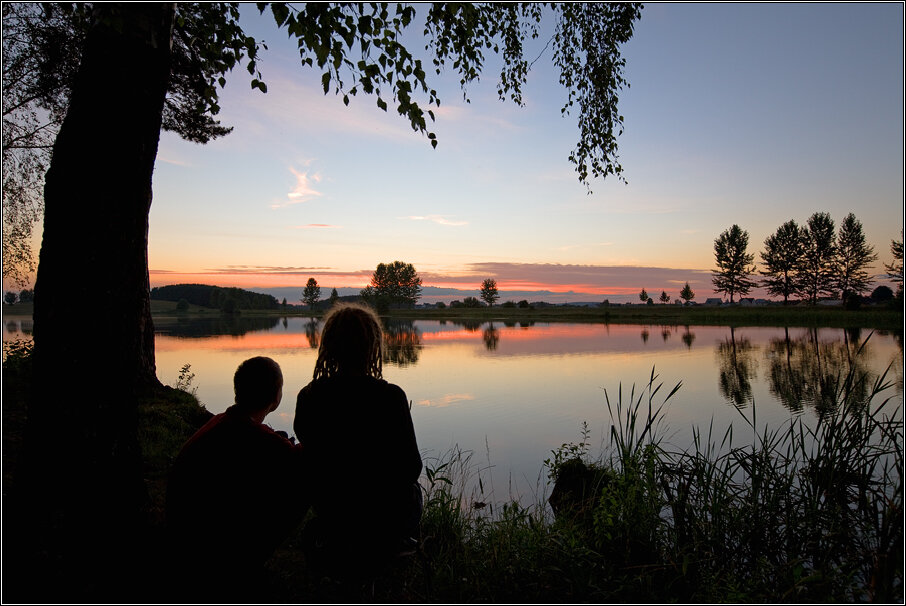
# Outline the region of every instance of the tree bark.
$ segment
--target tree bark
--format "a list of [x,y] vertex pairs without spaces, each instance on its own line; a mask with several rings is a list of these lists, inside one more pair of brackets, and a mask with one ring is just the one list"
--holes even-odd
[[[152,195],[152,179],[170,70],[170,50],[175,4],[102,4],[97,5],[67,114],[56,140],[45,184],[45,215],[34,302],[34,398],[30,406],[25,446],[24,490],[29,541],[37,542],[32,552],[55,566],[40,571],[43,578],[36,586],[51,589],[53,574],[61,574],[66,601],[102,595],[104,586],[113,589],[129,564],[146,495],[136,432],[137,395],[159,383],[156,377],[147,256],[148,220]],[[78,586],[85,590],[84,596],[72,596]]]

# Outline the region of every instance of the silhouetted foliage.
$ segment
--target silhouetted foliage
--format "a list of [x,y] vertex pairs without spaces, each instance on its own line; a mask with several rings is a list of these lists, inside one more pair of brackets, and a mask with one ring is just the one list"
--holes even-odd
[[903,248],[904,244],[901,231],[901,241],[891,240],[891,251],[894,261],[890,264],[885,264],[885,268],[887,272],[887,277],[897,285],[897,296],[902,299],[903,291],[904,263]]
[[871,299],[878,302],[890,301],[895,297],[894,292],[888,286],[884,285],[880,285],[873,290],[870,296]]
[[303,291],[301,300],[310,310],[314,309],[320,298],[320,288],[314,278],[309,278]]
[[417,302],[421,292],[421,280],[412,264],[399,261],[395,261],[387,264],[379,263],[372,276],[370,285],[361,291],[361,297],[368,303],[382,310],[392,307],[413,307]]
[[182,298],[189,303],[200,306],[218,309],[223,309],[229,300],[233,302],[228,304],[232,310],[278,310],[280,306],[276,298],[271,295],[253,292],[233,287],[222,287],[198,284],[179,284],[156,287],[151,290],[151,298],[157,300],[179,302]]
[[670,296],[664,291],[663,290],[659,298],[662,304],[667,304],[670,300]]
[[764,243],[765,248],[760,254],[765,269],[760,272],[765,277],[761,283],[766,289],[769,294],[782,297],[785,303],[789,302],[789,297],[798,292],[799,278],[799,270],[801,266],[807,235],[805,228],[800,228],[794,220],[790,220],[779,227],[776,232],[767,238]]
[[800,294],[811,304],[815,304],[822,295],[835,297],[835,269],[836,249],[834,223],[828,213],[815,212],[808,220],[805,230],[805,244],[798,272],[799,278],[797,288]]
[[680,293],[680,298],[682,299],[687,303],[691,301],[695,298],[695,293],[691,288],[688,282],[686,282],[683,288]]
[[648,299],[649,301],[649,296],[645,288],[642,288],[642,289],[639,294],[639,298],[643,303],[647,303]]
[[496,280],[492,278],[487,278],[482,283],[480,290],[480,298],[491,308],[499,297],[499,295]]
[[872,280],[867,270],[868,266],[878,258],[872,247],[866,244],[861,222],[857,220],[853,213],[849,213],[842,222],[837,237],[835,272],[836,276],[836,288],[840,291],[845,303],[853,295],[860,296],[869,290]]
[[755,266],[751,264],[754,258],[754,254],[746,254],[748,243],[748,233],[734,224],[731,228],[723,232],[714,242],[715,256],[717,270],[713,272],[712,281],[714,285],[714,291],[727,293],[732,304],[735,294],[742,296],[746,294],[757,285],[749,276],[755,272]]

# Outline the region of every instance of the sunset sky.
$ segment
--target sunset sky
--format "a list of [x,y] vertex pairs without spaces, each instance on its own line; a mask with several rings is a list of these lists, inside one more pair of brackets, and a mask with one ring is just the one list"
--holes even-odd
[[[231,135],[203,147],[163,134],[155,172],[149,253],[152,285],[192,282],[265,289],[294,302],[309,277],[316,277],[326,297],[331,288],[363,288],[377,263],[400,260],[414,264],[426,287],[476,290],[484,277],[495,277],[504,298],[632,301],[643,286],[655,297],[662,289],[675,298],[687,280],[700,302],[712,295],[713,240],[734,223],[748,231],[757,262],[764,239],[790,218],[802,224],[816,211],[829,212],[837,224],[853,211],[879,256],[878,274],[903,226],[904,160],[903,3],[874,4],[647,4],[631,41],[623,49],[630,88],[620,98],[625,130],[618,143],[627,182],[593,180],[589,196],[567,159],[579,136],[575,117],[560,117],[565,96],[547,50],[533,67],[524,90],[525,108],[496,99],[497,60],[489,59],[482,80],[468,88],[471,103],[464,103],[455,72],[432,78],[442,102],[432,129],[440,141],[436,150],[393,111],[379,111],[373,96],[359,95],[347,107],[332,93],[323,95],[318,71],[301,67],[292,42],[252,5],[243,6],[243,26],[270,47],[259,64],[269,93],[251,90],[245,69],[232,73],[222,97],[220,119],[235,128]],[[527,46],[529,61],[540,54],[551,32],[549,19],[541,37]],[[410,49],[421,50],[420,26],[411,27]],[[427,289],[423,301],[438,300],[445,291]]]

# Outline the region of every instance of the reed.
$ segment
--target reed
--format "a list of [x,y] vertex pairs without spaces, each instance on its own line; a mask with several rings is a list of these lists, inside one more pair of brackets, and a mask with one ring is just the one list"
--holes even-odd
[[466,499],[462,474],[471,471],[468,454],[453,450],[446,460],[429,468],[424,519],[425,547],[433,563],[434,599],[457,601],[587,600],[592,601],[897,601],[903,598],[903,409],[883,394],[892,386],[883,375],[873,383],[867,403],[854,372],[837,380],[836,407],[812,422],[801,415],[780,428],[758,428],[756,408],[741,419],[746,431],[715,434],[713,425],[693,431],[693,445],[682,451],[665,443],[664,405],[680,388],[679,384],[655,404],[662,387],[653,371],[647,385],[626,395],[621,387],[613,400],[605,394],[611,421],[609,442],[593,461],[588,453],[587,430],[578,444],[563,444],[547,462],[553,479],[561,479],[583,468],[588,484],[573,508],[562,508],[555,518],[541,503],[528,507],[512,502],[497,508],[474,508],[474,494]]

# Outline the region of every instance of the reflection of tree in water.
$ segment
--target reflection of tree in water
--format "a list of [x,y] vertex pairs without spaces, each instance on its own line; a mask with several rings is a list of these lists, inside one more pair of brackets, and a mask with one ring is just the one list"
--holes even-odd
[[535,325],[535,321],[520,321],[519,324],[520,328],[525,329],[527,329]]
[[752,381],[756,376],[756,362],[753,357],[754,349],[749,340],[742,337],[737,340],[735,336],[735,329],[731,327],[730,339],[718,344],[716,352],[719,364],[719,391],[730,402],[740,409],[746,407],[752,399]]
[[466,320],[458,320],[451,322],[457,326],[461,326],[468,332],[476,332],[481,329],[484,322],[480,320],[464,319]]
[[304,326],[305,335],[311,349],[318,349],[320,342],[320,333],[318,329],[318,322],[313,316]]
[[384,338],[383,359],[384,363],[391,363],[402,367],[417,364],[422,346],[419,333],[412,320],[384,319]]
[[818,338],[818,329],[813,328],[799,338],[791,339],[786,328],[784,338],[772,339],[765,354],[769,364],[769,390],[789,410],[797,412],[809,405],[822,417],[836,410],[845,392],[849,403],[860,404],[867,403],[869,394],[876,376],[869,372],[870,342],[862,339],[859,330],[846,330],[842,341],[831,341],[821,342]]
[[903,393],[904,385],[903,344],[903,339],[904,333],[902,329],[897,329],[892,331],[876,331],[879,335],[888,336],[892,336],[897,345],[898,351],[894,352],[888,362],[890,369],[887,379],[893,381],[899,393]]
[[240,314],[213,314],[208,317],[154,319],[155,333],[182,338],[204,338],[221,335],[241,336],[251,332],[271,330],[277,326],[279,321],[279,317],[244,316]]
[[284,316],[282,319],[282,324],[284,328],[284,329],[288,329],[288,318]]
[[646,327],[642,329],[641,334],[641,338],[643,342],[643,343],[647,343],[650,334],[647,328],[648,327]]
[[685,331],[681,337],[681,341],[688,347],[686,348],[691,350],[691,346],[695,339],[695,334],[690,331],[689,326],[685,326]]
[[670,327],[666,326],[663,326],[661,332],[662,340],[666,343],[672,333]]
[[500,337],[499,332],[490,321],[487,328],[483,332],[483,338],[487,351],[495,351],[498,346]]

